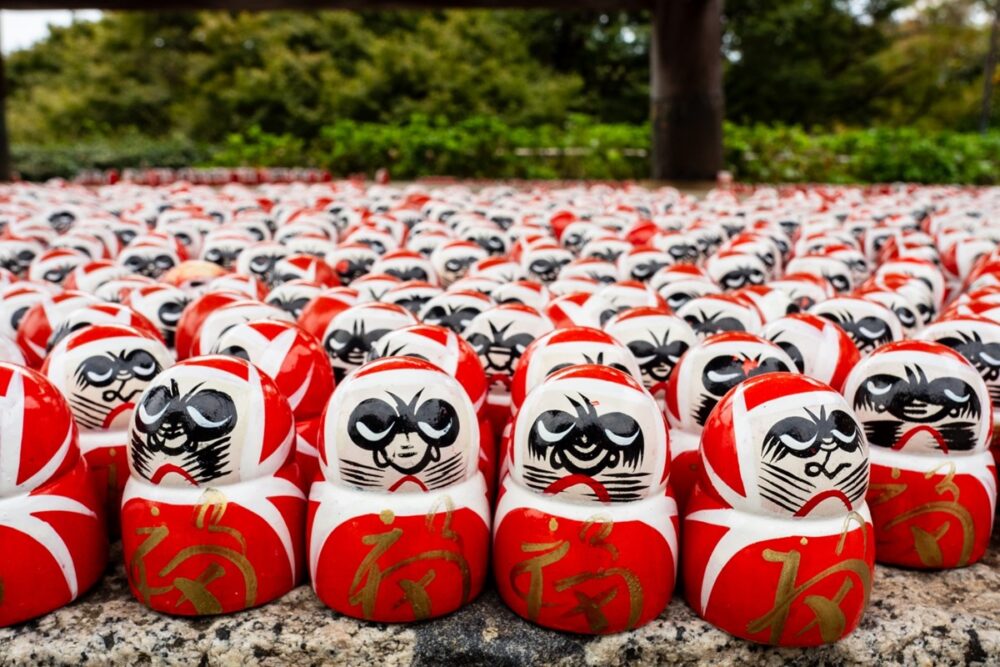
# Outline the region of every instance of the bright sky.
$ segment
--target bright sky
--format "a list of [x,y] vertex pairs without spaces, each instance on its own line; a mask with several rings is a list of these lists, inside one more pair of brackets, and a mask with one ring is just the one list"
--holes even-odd
[[[7,53],[27,47],[48,35],[48,28],[49,24],[62,25],[69,25],[73,19],[74,12],[63,10],[41,11],[16,11],[2,10],[0,14],[0,43],[3,53]],[[95,10],[83,10],[75,12],[77,20],[92,20],[100,17],[100,12]]]

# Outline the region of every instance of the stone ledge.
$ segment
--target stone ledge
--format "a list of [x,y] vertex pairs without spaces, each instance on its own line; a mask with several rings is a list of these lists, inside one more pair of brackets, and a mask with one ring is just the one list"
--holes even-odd
[[120,564],[120,549],[114,549],[115,564],[101,583],[74,604],[31,622],[0,630],[0,665],[135,664],[301,665],[324,664],[365,665],[531,665],[720,664],[784,665],[789,663],[870,664],[1000,664],[1000,540],[996,533],[984,561],[968,568],[929,574],[878,566],[870,607],[859,630],[837,644],[816,649],[772,649],[736,639],[698,619],[677,596],[659,619],[633,632],[596,638],[564,634],[538,628],[510,612],[490,589],[475,602],[449,617],[411,625],[368,624],[336,614],[322,605],[305,585],[265,607],[233,615],[190,620],[166,617],[146,609],[131,597]]

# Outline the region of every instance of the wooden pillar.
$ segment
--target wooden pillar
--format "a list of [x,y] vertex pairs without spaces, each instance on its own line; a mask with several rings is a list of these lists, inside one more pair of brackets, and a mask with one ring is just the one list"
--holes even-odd
[[655,0],[652,14],[651,67],[651,116],[653,137],[652,178],[659,180],[714,180],[723,166],[722,127],[724,104],[722,84],[721,27],[722,0]]

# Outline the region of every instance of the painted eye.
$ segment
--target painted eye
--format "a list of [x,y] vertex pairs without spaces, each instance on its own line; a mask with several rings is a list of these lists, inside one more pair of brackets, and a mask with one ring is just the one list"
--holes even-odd
[[642,433],[638,422],[630,416],[623,413],[613,412],[600,417],[600,421],[603,427],[604,434],[608,441],[619,447],[630,447],[641,439]]
[[391,440],[394,434],[397,420],[396,411],[387,403],[379,399],[366,399],[357,405],[350,415],[348,422],[348,435],[355,444],[364,449],[371,450],[381,449]]
[[415,415],[417,422],[417,427],[422,435],[429,443],[441,447],[449,446],[454,443],[458,436],[459,429],[458,416],[453,406],[449,403],[440,399],[429,399],[418,408]]
[[154,357],[144,350],[136,350],[126,355],[125,360],[131,368],[134,376],[139,379],[146,380],[150,379],[156,375],[160,370],[160,366]]
[[[1000,357],[989,353],[985,349],[979,352],[979,358],[991,366],[1000,366]],[[993,345],[988,347],[994,347]]]
[[373,430],[362,421],[358,421],[357,428],[358,432],[366,439],[373,442],[380,440],[386,436],[392,429],[393,425],[389,424],[384,430],[377,432]]
[[157,313],[158,317],[163,324],[167,326],[175,326],[179,321],[183,310],[184,304],[177,302],[168,302],[159,307]]
[[202,428],[209,429],[214,429],[224,424],[228,418],[224,418],[216,420],[211,419],[211,417],[204,414],[197,408],[193,406],[188,406],[186,412],[195,424]]
[[262,257],[253,258],[250,263],[250,269],[256,273],[263,273],[269,270],[271,266],[271,261],[266,257]]
[[236,420],[236,408],[231,398],[224,393],[214,390],[207,389],[198,392],[188,398],[184,409],[187,416],[198,429],[198,434],[202,440],[213,439],[222,436],[232,430]]
[[163,386],[158,386],[150,390],[143,399],[136,413],[138,430],[144,433],[151,433],[157,430],[158,425],[171,403],[171,396],[169,390]]
[[649,342],[640,340],[629,342],[627,345],[639,362],[641,364],[652,360],[656,353],[655,347]]
[[877,325],[871,326],[859,325],[857,330],[867,338],[872,339],[877,339],[882,337],[886,332],[886,326],[877,327]]
[[16,310],[12,314],[10,323],[12,328],[16,331],[27,312],[29,308],[27,306]]
[[89,381],[93,384],[100,384],[107,381],[111,377],[113,370],[109,368],[101,371],[93,369],[88,370],[86,374]]
[[536,419],[535,426],[535,431],[543,444],[548,445],[554,444],[560,442],[566,438],[574,428],[575,424],[573,417],[564,411],[556,410],[551,410],[543,413]]
[[351,333],[343,329],[337,329],[331,333],[327,340],[327,347],[334,351],[338,351],[344,348],[350,341],[352,337]]
[[831,432],[834,438],[844,443],[849,443],[853,441],[856,436],[856,430],[853,430],[849,433],[845,433],[835,428]]
[[798,440],[793,435],[787,434],[783,434],[778,438],[786,447],[800,451],[810,448],[815,442],[817,438],[817,434],[813,433],[812,437],[805,440]]
[[965,403],[969,401],[970,397],[968,394],[958,394],[952,391],[951,389],[945,388],[943,393],[952,401],[958,403]]
[[219,354],[239,358],[249,362],[250,358],[248,351],[244,348],[237,345],[233,345],[219,350]]
[[886,383],[880,383],[875,380],[870,380],[866,382],[866,387],[868,392],[876,396],[881,396],[887,394],[892,389],[893,385]]
[[78,378],[88,384],[95,386],[105,386],[109,384],[115,373],[115,363],[110,357],[96,356],[87,359],[82,363],[78,371]]
[[742,373],[738,371],[729,373],[710,370],[707,374],[708,379],[716,383],[726,383],[738,377],[742,377]]

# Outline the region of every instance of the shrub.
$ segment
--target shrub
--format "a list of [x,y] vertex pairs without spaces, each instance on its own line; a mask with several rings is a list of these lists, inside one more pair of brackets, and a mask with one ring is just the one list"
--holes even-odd
[[[245,133],[230,135],[221,147],[202,146],[183,139],[156,140],[135,135],[69,146],[14,146],[14,166],[24,177],[34,180],[73,175],[81,170],[157,166],[302,166],[323,168],[338,176],[373,172],[385,166],[396,180],[439,175],[470,178],[581,179],[645,179],[649,173],[650,132],[648,125],[602,124],[582,115],[572,115],[561,125],[512,126],[493,116],[473,116],[458,122],[416,114],[405,123],[387,124],[340,120],[322,127],[319,138],[311,142],[289,134],[270,134],[255,126]],[[910,182],[987,184],[1000,183],[1000,131],[984,135],[953,132],[924,132],[911,128],[876,128],[813,133],[796,126],[743,126],[725,124],[725,164],[738,180],[749,182],[818,182],[851,183],[906,181]]]

